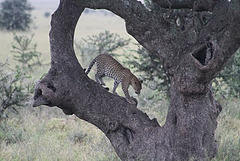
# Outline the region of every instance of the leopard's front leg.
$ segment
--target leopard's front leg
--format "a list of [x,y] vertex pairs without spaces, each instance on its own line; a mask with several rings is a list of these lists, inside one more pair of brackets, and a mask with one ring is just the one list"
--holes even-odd
[[128,102],[131,104],[136,104],[136,103],[130,96],[128,90],[130,84],[130,80],[126,79],[128,78],[123,78],[122,81],[122,89]]

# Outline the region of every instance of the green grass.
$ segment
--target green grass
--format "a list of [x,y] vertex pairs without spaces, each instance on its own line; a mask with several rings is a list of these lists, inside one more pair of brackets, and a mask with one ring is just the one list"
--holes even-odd
[[[119,160],[109,141],[101,131],[94,126],[73,116],[66,116],[59,108],[42,107],[34,108],[30,107],[20,108],[20,113],[17,115],[10,112],[9,119],[1,123],[0,128],[0,160],[44,160],[48,161],[57,160],[66,160],[97,161]],[[218,119],[218,127],[216,131],[216,139],[219,146],[218,149],[218,155],[212,160],[217,161],[234,161],[240,159],[240,120],[239,116],[240,112],[240,100],[234,100],[224,108]],[[138,107],[148,113],[152,117],[158,117],[160,124],[163,124],[168,104],[166,101],[161,101],[161,109],[153,106],[150,110],[147,106],[143,106]]]
[[[0,130],[0,136],[1,136],[1,132],[5,132],[5,136],[2,136],[0,140],[0,160],[50,160],[48,161],[57,160],[94,160],[118,160],[116,154],[108,141],[101,131],[94,127],[94,126],[79,119],[74,116],[65,116],[58,108],[43,108],[43,107],[32,109],[28,107],[20,110],[20,114],[10,118],[6,122],[2,122]],[[4,127],[8,128],[3,131]],[[12,139],[12,141],[8,140]]]
[[236,100],[227,101],[222,103],[223,105],[223,110],[220,114],[219,118],[218,119],[218,126],[216,130],[216,138],[218,142],[218,154],[214,160],[217,161],[235,161],[240,160],[240,100],[234,99]]

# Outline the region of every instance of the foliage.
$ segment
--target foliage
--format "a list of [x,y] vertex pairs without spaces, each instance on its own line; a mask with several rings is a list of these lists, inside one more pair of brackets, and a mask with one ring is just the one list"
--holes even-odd
[[126,59],[125,63],[127,64],[133,69],[140,74],[142,79],[143,79],[145,85],[149,87],[150,89],[159,91],[158,92],[158,93],[162,93],[163,92],[168,94],[170,89],[170,78],[167,74],[166,70],[164,70],[163,65],[163,64],[160,60],[156,55],[151,53],[144,48],[140,45],[138,45],[138,49],[133,52],[137,54],[135,57],[134,54],[128,55],[126,55]]
[[71,133],[68,135],[68,138],[75,143],[79,143],[83,142],[87,135],[88,134],[86,134],[81,131],[75,131]]
[[12,109],[17,112],[16,106],[17,107],[24,106],[26,105],[30,95],[33,91],[33,83],[29,80],[33,71],[35,65],[41,65],[39,58],[41,54],[41,53],[37,52],[36,49],[36,44],[34,44],[31,48],[32,35],[31,39],[25,36],[20,36],[14,35],[14,42],[12,45],[12,53],[14,53],[14,60],[18,62],[14,69],[11,69],[10,66],[7,61],[3,63],[0,62],[0,115],[0,119],[8,116],[4,115],[4,113],[5,109]]
[[238,50],[238,52],[230,59],[225,68],[219,75],[217,79],[216,81],[215,79],[216,87],[216,89],[215,87],[216,92],[220,92],[224,94],[224,95],[228,95],[234,97],[240,97],[240,50]]
[[14,50],[10,51],[14,54],[14,60],[20,65],[17,65],[27,73],[33,72],[35,66],[41,66],[42,64],[40,60],[41,53],[37,51],[37,44],[32,44],[32,40],[34,36],[33,34],[30,38],[28,37],[23,35],[21,36],[14,35],[14,43],[12,43],[12,49]]
[[[116,161],[120,161],[116,153],[112,147],[109,141],[104,134],[93,125],[81,120],[74,116],[66,116],[61,110],[54,107],[52,108],[33,108],[29,106],[28,107],[19,109],[19,115],[18,119],[12,117],[6,120],[5,124],[9,130],[6,130],[9,135],[15,136],[16,142],[8,143],[7,144],[6,139],[11,136],[6,136],[4,132],[4,137],[0,138],[0,160],[62,160],[73,160],[104,161],[109,160]],[[52,122],[53,118],[56,124],[63,122],[67,122],[66,123],[67,128],[63,131],[61,126],[54,126],[55,130],[50,130],[48,126]]]
[[27,0],[6,0],[1,3],[0,18],[0,27],[7,30],[16,30],[25,31],[29,29],[32,21],[30,12],[31,12],[33,8]]
[[25,88],[21,82],[26,78],[23,73],[22,73],[20,68],[16,68],[15,70],[11,70],[8,65],[6,61],[5,63],[0,63],[0,91],[1,89],[0,96],[0,120],[2,116],[3,117],[7,117],[4,115],[4,111],[9,108],[14,109],[12,110],[17,111],[16,108],[16,106],[24,106],[25,102],[28,97],[28,95],[25,91]]
[[120,50],[120,49],[124,51],[124,50],[129,43],[130,43],[130,39],[126,39],[122,38],[117,34],[110,33],[109,31],[104,31],[106,32],[102,32],[97,35],[88,36],[86,39],[82,39],[80,42],[75,44],[76,45],[76,49],[79,50],[80,54],[81,62],[82,60],[83,65],[90,65],[88,64],[84,64],[84,62],[87,62],[88,63],[99,54],[103,54],[103,53],[116,56],[118,55],[114,53]]
[[7,122],[7,124],[3,123],[0,122],[0,144],[3,140],[6,144],[14,144],[19,142],[23,140],[24,130],[20,127],[15,125],[10,122]]
[[218,127],[216,130],[216,139],[218,143],[218,152],[217,156],[212,160],[216,161],[220,161],[224,160],[228,161],[239,160],[240,158],[240,136],[239,138],[240,130],[240,100],[238,99],[232,99],[230,100],[223,100],[222,99],[221,104],[223,104],[223,109],[218,119]]

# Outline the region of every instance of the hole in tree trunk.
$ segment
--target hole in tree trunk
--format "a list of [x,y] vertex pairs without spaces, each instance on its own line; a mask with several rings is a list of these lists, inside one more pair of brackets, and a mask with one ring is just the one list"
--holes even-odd
[[194,57],[195,58],[203,65],[205,65],[205,63],[207,52],[207,47],[203,47],[203,48],[199,50],[199,51],[192,54]]
[[197,51],[192,54],[194,58],[198,60],[202,65],[207,65],[210,60],[211,60],[213,51],[212,46],[212,45],[213,44],[209,43],[203,46]]

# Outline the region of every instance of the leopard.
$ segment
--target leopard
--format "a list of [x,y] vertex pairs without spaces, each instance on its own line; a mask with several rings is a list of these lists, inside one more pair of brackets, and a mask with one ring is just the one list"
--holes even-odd
[[142,83],[143,81],[139,79],[131,72],[129,68],[127,68],[122,65],[115,59],[110,55],[108,54],[99,54],[98,56],[93,59],[85,73],[88,74],[96,62],[96,69],[95,78],[96,82],[103,86],[107,85],[103,82],[103,77],[107,76],[113,79],[114,79],[114,81],[112,93],[118,95],[116,91],[117,87],[121,83],[123,94],[124,92],[125,97],[130,104],[136,104],[136,103],[132,97],[130,97],[129,92],[128,90],[131,85],[135,92],[135,93],[139,95],[141,91],[142,87]]

